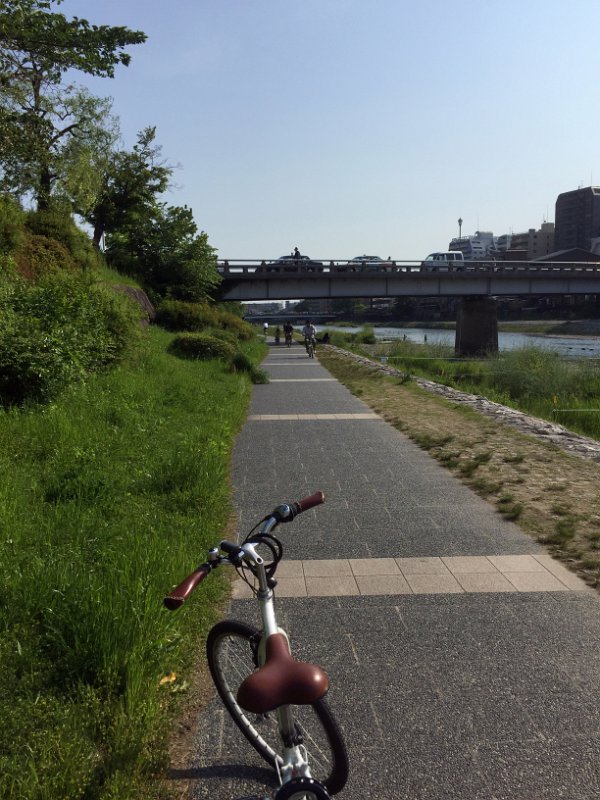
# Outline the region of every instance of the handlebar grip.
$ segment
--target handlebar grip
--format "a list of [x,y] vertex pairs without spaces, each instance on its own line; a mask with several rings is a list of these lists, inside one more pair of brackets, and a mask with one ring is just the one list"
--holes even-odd
[[163,599],[163,604],[169,610],[174,611],[181,607],[181,606],[194,590],[207,576],[210,570],[207,566],[203,564],[187,577]]
[[301,513],[325,502],[325,494],[321,491],[319,491],[301,500],[294,503],[294,509],[297,514]]

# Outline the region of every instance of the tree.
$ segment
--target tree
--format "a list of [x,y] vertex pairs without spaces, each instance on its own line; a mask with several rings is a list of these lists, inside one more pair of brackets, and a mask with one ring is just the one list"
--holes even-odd
[[101,185],[94,201],[87,210],[80,210],[81,215],[93,226],[93,244],[98,248],[102,237],[106,233],[115,233],[129,226],[128,220],[132,217],[135,221],[152,208],[159,194],[166,190],[173,169],[160,160],[161,148],[154,144],[156,132],[155,127],[148,127],[138,134],[137,142],[131,152],[123,151],[116,152],[106,166]]
[[217,259],[215,250],[208,242],[208,235],[204,232],[198,234],[191,210],[186,207],[168,206],[164,203],[156,203],[151,207],[145,207],[129,215],[127,226],[121,226],[118,231],[107,236],[106,257],[117,270],[137,276],[156,298],[169,298],[197,302],[209,299],[221,279],[216,269]]
[[[145,41],[145,34],[122,27],[97,26],[76,17],[70,20],[63,15],[50,10],[62,0],[3,0],[0,12],[0,162],[3,187],[18,194],[33,193],[39,209],[47,208],[57,184],[66,192],[69,183],[66,178],[75,163],[81,168],[87,153],[89,165],[114,144],[114,131],[105,122],[108,102],[93,97],[85,90],[62,82],[67,70],[77,70],[93,76],[113,77],[117,64],[129,65],[130,57],[124,47]],[[67,164],[67,155],[78,159]]]

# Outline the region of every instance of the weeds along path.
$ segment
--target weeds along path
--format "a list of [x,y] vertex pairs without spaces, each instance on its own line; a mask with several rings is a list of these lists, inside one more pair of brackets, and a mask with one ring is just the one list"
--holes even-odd
[[[575,433],[560,425],[532,416],[490,400],[483,396],[470,394],[421,377],[410,378],[421,388],[455,403],[462,404],[517,429],[523,433],[532,435],[569,453],[600,463],[600,442]],[[369,368],[395,378],[405,377],[405,373],[386,364],[331,346],[338,355],[349,358]]]
[[600,499],[597,489],[600,479],[600,443],[572,434],[558,426],[525,415],[494,403],[421,379],[400,382],[398,370],[331,346],[319,348],[319,360],[332,374],[385,419],[420,445],[471,488],[494,505],[505,518],[513,520],[526,532],[549,547],[550,551],[576,571],[592,586],[600,587]]

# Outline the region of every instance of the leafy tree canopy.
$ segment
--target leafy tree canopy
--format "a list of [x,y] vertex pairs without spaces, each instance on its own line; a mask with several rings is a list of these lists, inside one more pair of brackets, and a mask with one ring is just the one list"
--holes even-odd
[[[70,186],[82,185],[83,168],[89,177],[114,143],[114,125],[108,113],[110,102],[95,98],[85,90],[63,82],[63,74],[69,70],[78,70],[94,76],[112,77],[117,64],[129,64],[130,57],[124,47],[145,41],[145,34],[122,27],[97,26],[78,18],[68,19],[62,14],[52,12],[52,7],[60,4],[61,0],[4,0],[0,5],[0,163],[3,188],[18,194],[33,193],[39,208],[47,208],[56,187],[62,185],[63,192],[67,192],[68,176],[77,175],[77,180],[70,179]],[[86,204],[82,197],[74,197],[75,204]],[[92,186],[86,193],[91,196],[97,193]]]
[[136,225],[140,217],[147,213],[151,214],[157,196],[167,189],[173,169],[165,164],[161,157],[161,148],[155,144],[156,127],[148,127],[139,133],[137,141],[132,151],[120,151],[113,153],[110,161],[106,163],[101,186],[94,201],[88,209],[79,209],[80,214],[94,227],[93,242],[98,247],[103,234],[116,232],[129,227],[132,219]]
[[144,33],[119,26],[93,25],[86,20],[77,18],[67,19],[63,14],[51,12],[52,7],[60,5],[63,0],[4,0],[0,14],[0,69],[3,83],[19,77],[19,71],[33,68],[53,83],[59,82],[63,73],[70,69],[75,69],[95,76],[114,77],[115,66],[119,64],[129,65],[130,55],[123,49],[130,45],[143,43],[147,38]]
[[198,234],[191,209],[185,207],[169,206],[164,203],[155,203],[151,209],[145,209],[143,214],[131,216],[128,226],[107,237],[106,255],[109,261],[117,270],[134,275],[140,279],[155,299],[171,298],[195,302],[209,299],[221,280],[216,268],[217,262],[216,251],[208,242],[208,236],[204,231]]

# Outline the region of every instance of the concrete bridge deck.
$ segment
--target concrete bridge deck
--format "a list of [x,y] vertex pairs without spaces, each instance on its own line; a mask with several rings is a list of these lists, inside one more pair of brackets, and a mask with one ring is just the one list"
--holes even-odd
[[221,290],[223,299],[245,301],[305,298],[431,296],[501,296],[571,294],[600,294],[600,262],[467,262],[463,265],[432,269],[417,262],[383,262],[380,267],[353,265],[341,261],[317,262],[312,266],[258,262],[219,261],[218,269],[223,279]]

